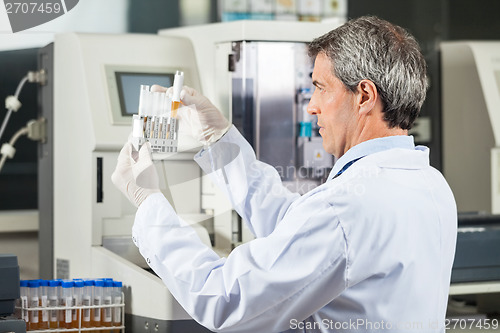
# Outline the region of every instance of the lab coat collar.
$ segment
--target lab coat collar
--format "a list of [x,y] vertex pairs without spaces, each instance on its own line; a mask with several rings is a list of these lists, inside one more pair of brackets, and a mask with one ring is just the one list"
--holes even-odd
[[390,136],[386,137],[378,138],[365,141],[351,148],[340,158],[336,162],[329,175],[328,180],[333,179],[338,172],[343,169],[346,164],[353,160],[359,159],[368,155],[396,148],[414,150],[415,148],[413,136]]

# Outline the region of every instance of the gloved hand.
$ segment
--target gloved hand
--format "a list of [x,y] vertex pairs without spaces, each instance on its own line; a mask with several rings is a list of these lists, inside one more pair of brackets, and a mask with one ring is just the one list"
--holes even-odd
[[[198,141],[204,145],[208,145],[217,141],[229,130],[231,124],[222,114],[207,98],[191,87],[184,86],[180,95],[182,104],[188,107],[180,110],[178,114],[182,122],[188,125],[192,136]],[[167,89],[157,85],[153,85],[151,91],[166,91],[167,95],[172,96],[173,92],[173,87]]]
[[137,208],[151,194],[160,192],[159,187],[159,178],[151,158],[149,143],[143,144],[138,153],[133,147],[131,143],[127,142],[122,149],[119,154],[116,168],[111,177],[113,183]]

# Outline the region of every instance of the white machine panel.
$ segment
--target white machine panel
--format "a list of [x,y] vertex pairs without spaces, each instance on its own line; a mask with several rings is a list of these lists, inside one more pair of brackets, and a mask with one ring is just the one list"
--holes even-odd
[[[113,185],[110,179],[119,152],[131,131],[131,115],[117,112],[117,88],[114,74],[123,72],[144,75],[155,73],[163,74],[180,69],[185,72],[185,83],[199,90],[199,79],[191,43],[187,39],[149,35],[119,35],[64,34],[55,36],[54,48],[54,241],[54,259],[69,261],[69,277],[110,277],[122,281],[132,292],[126,308],[135,315],[166,320],[189,319],[189,317],[173,298],[158,277],[102,247],[104,237],[126,237],[130,243],[131,226],[135,209]],[[192,160],[193,154],[187,140],[180,138],[180,150],[184,150],[169,161],[161,162],[159,170],[189,170],[193,175],[188,177],[186,188],[179,184],[169,193],[178,203],[178,213],[200,213],[200,197],[193,196],[193,192],[200,193],[200,169]],[[183,204],[182,196],[188,193],[191,205]],[[152,295],[162,299],[151,304]],[[136,90],[128,93],[139,94],[139,85]]]
[[500,213],[499,173],[497,152],[500,144],[500,42],[448,42],[441,45],[442,55],[443,146],[443,171],[455,195],[459,212],[475,212]]

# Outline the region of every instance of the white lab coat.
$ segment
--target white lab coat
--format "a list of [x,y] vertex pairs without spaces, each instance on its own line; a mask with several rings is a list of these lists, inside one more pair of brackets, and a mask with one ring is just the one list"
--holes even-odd
[[[138,209],[133,229],[133,239],[150,266],[162,279],[173,295],[193,318],[211,330],[233,332],[278,332],[288,330],[315,332],[368,332],[372,331],[415,332],[444,332],[444,320],[456,239],[457,215],[453,195],[442,175],[429,165],[428,148],[411,148],[378,149],[357,161],[340,176],[330,180],[302,196],[290,192],[282,187],[279,176],[273,168],[256,160],[252,149],[234,127],[220,141],[194,158],[229,197],[237,211],[247,223],[257,238],[236,248],[227,258],[221,258],[199,240],[195,231],[177,217],[171,206],[161,194],[150,195]],[[367,141],[358,150],[363,157],[374,144]],[[377,142],[398,142],[398,139],[384,138]],[[350,154],[356,156],[355,146]]]

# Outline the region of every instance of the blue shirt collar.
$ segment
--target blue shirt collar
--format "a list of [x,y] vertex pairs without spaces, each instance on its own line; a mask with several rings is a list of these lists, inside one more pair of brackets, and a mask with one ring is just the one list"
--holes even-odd
[[352,161],[374,153],[396,148],[411,149],[415,149],[414,140],[413,136],[390,136],[386,137],[378,138],[365,141],[351,148],[341,157],[336,161],[329,175],[328,180],[330,180],[347,164]]

